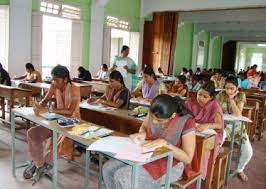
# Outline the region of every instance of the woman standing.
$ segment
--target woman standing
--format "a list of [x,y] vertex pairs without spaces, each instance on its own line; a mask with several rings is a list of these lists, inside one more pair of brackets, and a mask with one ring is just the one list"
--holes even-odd
[[111,71],[115,70],[119,71],[122,75],[124,79],[126,86],[131,92],[133,90],[136,85],[137,79],[138,81],[137,70],[137,66],[133,60],[129,57],[128,58],[129,52],[130,50],[128,46],[124,45],[121,50],[121,54],[120,56],[116,56],[113,63],[113,67],[111,70]]

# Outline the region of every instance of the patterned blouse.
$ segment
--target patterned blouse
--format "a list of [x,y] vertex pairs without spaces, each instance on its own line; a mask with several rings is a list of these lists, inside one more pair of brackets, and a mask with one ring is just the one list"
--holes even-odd
[[[225,91],[221,91],[217,96],[217,98],[219,101],[223,110],[223,113],[227,114],[231,114],[233,113],[232,108],[227,95]],[[237,106],[241,103],[247,104],[246,103],[246,96],[244,92],[239,92],[234,98],[235,101]],[[240,139],[241,129],[241,125],[240,123],[236,125],[235,132],[235,140],[237,143]],[[230,133],[231,135],[231,128],[227,125],[226,129],[225,127],[226,134],[226,138],[227,140],[231,140]],[[244,141],[246,141],[248,137],[246,129],[244,127],[243,136]]]

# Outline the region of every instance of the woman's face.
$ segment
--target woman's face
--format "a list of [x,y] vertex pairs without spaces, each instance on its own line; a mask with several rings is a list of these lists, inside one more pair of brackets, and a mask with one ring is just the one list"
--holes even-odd
[[200,105],[201,106],[205,106],[208,102],[212,100],[212,98],[209,93],[209,92],[203,89],[200,89],[197,94],[197,101]]
[[53,75],[52,80],[54,84],[57,89],[62,89],[64,87],[66,83],[66,78],[65,80],[61,78],[54,76]]
[[155,79],[151,76],[147,74],[145,74],[144,73],[143,78],[146,83],[152,83],[154,80]]
[[238,89],[237,86],[233,85],[235,84],[230,83],[226,83],[225,86],[225,90],[227,95],[230,96],[236,93],[237,89]]
[[109,79],[109,83],[112,89],[116,89],[120,87],[121,85],[120,81],[113,79]]

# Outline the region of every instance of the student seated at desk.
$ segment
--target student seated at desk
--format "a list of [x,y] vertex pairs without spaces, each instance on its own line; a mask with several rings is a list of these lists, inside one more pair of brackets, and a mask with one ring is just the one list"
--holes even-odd
[[36,70],[35,70],[34,66],[30,63],[28,63],[25,65],[26,71],[26,73],[22,76],[13,78],[15,79],[13,80],[21,80],[31,82],[42,82],[42,78],[40,73]]
[[187,96],[188,90],[188,88],[186,84],[186,77],[183,75],[179,75],[177,79],[168,92],[168,93],[173,94],[175,95],[184,97]]
[[7,85],[7,86],[11,86],[11,80],[8,72],[3,68],[1,62],[0,65],[0,84]]
[[[40,112],[45,112],[45,106],[54,95],[56,97],[56,101],[57,107],[51,111],[55,113],[63,115],[67,117],[72,117],[80,119],[80,110],[79,106],[80,100],[80,92],[79,88],[72,84],[70,78],[68,69],[64,66],[58,65],[52,69],[51,73],[53,80],[51,87],[48,92],[44,98],[40,103],[35,105],[34,110],[36,115],[39,115]],[[27,137],[29,153],[32,161],[28,167],[24,171],[23,175],[25,179],[30,179],[34,176],[33,180],[38,181],[43,174],[45,172],[51,168],[52,162],[52,146],[51,141],[49,141],[47,150],[45,153],[43,144],[47,139],[51,140],[52,135],[52,131],[41,126],[37,126],[29,129],[27,133]],[[67,157],[69,159],[73,159],[73,141],[67,138],[63,137],[58,137],[58,155]]]
[[143,79],[138,83],[136,88],[132,93],[131,95],[134,97],[138,97],[143,98],[150,100],[151,100],[157,96],[157,95],[162,94],[167,92],[165,86],[162,82],[158,81],[154,72],[151,66],[147,65],[144,70],[143,73]]
[[[238,87],[238,83],[237,79],[233,76],[229,76],[225,81],[225,91],[221,91],[217,96],[218,100],[219,100],[224,113],[228,114],[232,114],[236,116],[241,116],[242,114],[243,109],[244,105],[246,102],[246,96],[244,92],[239,92]],[[246,166],[250,160],[253,154],[253,152],[251,144],[248,137],[246,129],[244,129],[243,136],[244,138],[242,142],[242,146],[240,160],[239,165],[237,169],[238,173],[238,177],[244,182],[248,181],[248,177],[244,174],[244,170]],[[239,143],[241,131],[241,125],[239,124],[238,123],[235,129],[235,142]],[[225,129],[226,133],[226,136],[227,140],[231,140],[230,136],[232,127],[227,126]]]
[[109,87],[107,88],[105,93],[101,98],[97,99],[90,98],[89,101],[89,103],[99,103],[104,105],[109,106],[116,108],[120,108],[127,109],[129,104],[130,94],[129,90],[126,87],[124,82],[123,77],[119,71],[114,71],[110,73],[109,80]]
[[222,73],[220,69],[218,69],[215,71],[215,75],[212,76],[211,79],[214,83],[215,84],[215,88],[218,89],[223,89],[225,84],[225,79],[222,75]]
[[161,67],[158,68],[157,76],[165,76],[165,73],[164,75],[163,71]]
[[101,68],[98,72],[96,76],[96,78],[102,80],[106,80],[107,78],[108,67],[107,64],[102,64]]
[[[216,159],[217,156],[221,146],[223,142],[224,124],[223,117],[223,112],[218,100],[215,97],[216,93],[215,92],[215,86],[213,82],[214,81],[208,81],[207,83],[203,84],[202,88],[197,92],[197,97],[191,98],[186,101],[186,105],[188,109],[192,114],[194,116],[195,122],[199,125],[195,128],[199,132],[201,132],[207,129],[214,129],[217,133],[216,137],[216,141],[217,147],[215,151],[214,158]],[[208,155],[204,160],[203,165],[203,169],[202,178],[205,179],[207,171],[208,160],[210,154],[208,154]]]
[[78,69],[79,75],[78,74],[78,79],[84,81],[91,81],[92,79],[91,73],[83,67],[81,65]]
[[203,76],[199,75],[196,75],[194,74],[191,79],[192,79],[191,81],[187,83],[188,90],[194,91],[198,92],[196,91],[199,91],[202,85],[203,81]]
[[[149,112],[138,133],[129,136],[134,142],[139,143],[140,141],[149,140],[143,144],[143,147],[148,150],[162,147],[166,147],[174,152],[174,158],[171,173],[170,181],[173,182],[181,179],[184,172],[184,167],[188,168],[188,166],[184,166],[191,163],[194,156],[196,142],[195,131],[195,123],[193,118],[188,113],[183,101],[178,97],[172,97],[166,94],[162,94],[157,96],[152,102]],[[122,162],[113,159],[106,162],[103,167],[103,177],[105,185],[107,189],[126,189],[131,188],[131,181],[132,167]],[[145,189],[161,188],[159,186],[165,182],[167,159],[163,158],[147,164],[139,168],[138,188]]]
[[249,81],[244,73],[239,73],[238,83],[240,88],[249,89],[251,88],[251,84],[250,81]]

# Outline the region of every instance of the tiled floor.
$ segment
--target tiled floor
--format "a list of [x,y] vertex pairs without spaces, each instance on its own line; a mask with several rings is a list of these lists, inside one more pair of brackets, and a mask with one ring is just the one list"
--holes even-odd
[[[0,189],[47,189],[51,188],[51,183],[48,179],[44,178],[38,183],[34,187],[30,181],[25,181],[22,177],[22,169],[18,170],[16,179],[11,176],[11,139],[9,129],[5,128],[4,130],[0,129]],[[249,177],[249,182],[245,184],[242,183],[236,178],[231,179],[229,183],[229,189],[266,189],[266,136],[260,142],[256,141],[253,145],[254,151],[254,156],[247,168],[246,172]],[[59,188],[72,189],[79,189],[83,188],[84,171],[76,166],[68,163],[60,159],[59,164]],[[27,147],[25,141],[17,140],[17,155],[18,163],[24,163],[27,159]],[[97,172],[98,174],[97,166],[92,166],[93,170],[91,174],[90,187],[92,189],[98,188],[97,179]],[[23,131],[19,131],[18,136],[21,139],[25,139],[25,134]],[[80,157],[78,161],[84,164],[84,157]],[[0,127],[2,127],[1,123]]]

